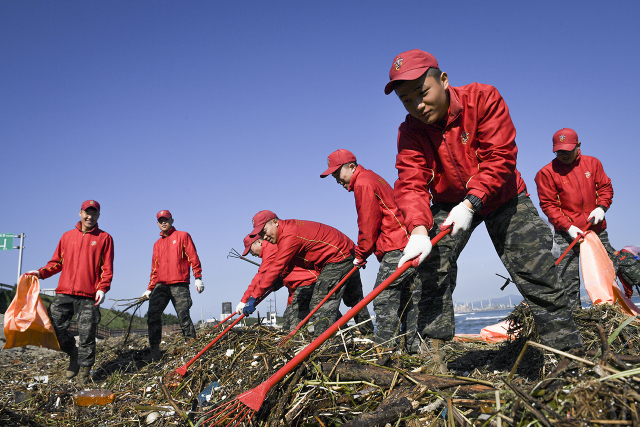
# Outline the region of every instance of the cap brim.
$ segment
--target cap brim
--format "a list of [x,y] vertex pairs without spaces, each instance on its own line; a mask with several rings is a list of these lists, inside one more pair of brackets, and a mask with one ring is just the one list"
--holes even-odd
[[342,164],[332,167],[330,167],[321,174],[320,177],[323,178],[327,177],[327,176],[332,174],[342,166]]
[[422,67],[415,69],[409,70],[397,76],[392,80],[387,83],[384,90],[385,94],[388,95],[394,91],[394,82],[399,81],[407,81],[414,80],[422,76],[430,67]]
[[575,148],[577,144],[573,143],[568,143],[566,144],[558,144],[553,146],[553,151],[554,153],[561,150],[564,151],[571,151]]
[[249,247],[245,248],[244,252],[243,252],[242,256],[247,256],[248,252],[249,253],[251,245]]

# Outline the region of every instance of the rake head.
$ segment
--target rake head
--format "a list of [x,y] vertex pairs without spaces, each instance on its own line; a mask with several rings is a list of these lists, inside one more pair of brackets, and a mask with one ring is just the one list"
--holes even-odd
[[186,368],[183,366],[170,372],[163,377],[163,382],[169,390],[174,390],[178,388],[183,378],[187,372]]
[[244,422],[249,422],[255,413],[259,410],[263,403],[267,393],[270,387],[268,383],[263,383],[255,388],[238,396],[238,397],[229,402],[222,404],[208,412],[204,416],[211,416],[202,424],[209,426],[218,426],[233,427],[239,425]]
[[284,337],[279,341],[278,341],[276,345],[277,347],[281,347],[285,345],[298,331],[294,329],[288,335]]

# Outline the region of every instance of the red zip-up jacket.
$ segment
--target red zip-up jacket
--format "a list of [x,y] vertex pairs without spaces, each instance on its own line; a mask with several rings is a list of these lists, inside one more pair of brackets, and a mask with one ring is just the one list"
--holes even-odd
[[76,228],[63,234],[51,259],[46,266],[38,270],[41,279],[45,279],[57,273],[62,271],[56,290],[56,294],[63,294],[95,298],[96,292],[101,289],[105,293],[109,291],[113,275],[114,246],[112,236],[98,228],[97,223],[93,229],[85,233],[82,232],[81,222],[77,222]]
[[526,191],[526,186],[516,167],[517,148],[515,143],[516,131],[510,117],[508,107],[499,93],[493,86],[475,83],[460,87],[449,87],[450,103],[445,127],[436,124],[428,125],[409,115],[399,128],[396,164],[398,175],[394,190],[396,203],[404,215],[409,233],[416,227],[422,225],[429,229],[434,225],[429,203],[460,203],[468,193],[483,200],[482,214],[488,214],[521,192]]
[[199,258],[197,254],[196,248],[191,237],[188,232],[178,231],[173,227],[168,230],[166,237],[161,231],[160,238],[155,243],[153,249],[152,268],[148,290],[153,290],[157,284],[161,284],[190,283],[190,273],[189,268],[193,268],[193,274],[196,279],[202,277],[202,270]]
[[385,253],[395,250],[401,250],[408,244],[409,235],[404,224],[404,217],[397,207],[394,199],[393,190],[389,184],[377,174],[358,165],[352,176],[348,190],[354,192],[359,228],[358,243],[355,249],[356,259],[366,260],[373,251],[380,262]]
[[[539,171],[535,178],[541,208],[556,230],[566,232],[570,226],[574,225],[584,231],[587,226],[587,217],[599,204],[607,209],[612,205],[613,190],[610,178],[605,174],[601,162],[596,158],[579,154],[572,164],[566,165],[557,159],[553,160]],[[606,219],[600,223],[589,228],[597,233],[606,229]]]
[[331,263],[341,262],[354,255],[355,244],[348,237],[336,229],[327,225],[311,221],[295,220],[279,220],[277,232],[277,252],[275,257],[261,277],[251,296],[258,298],[270,287],[280,275],[284,275],[295,266],[320,273],[326,264]]
[[[314,271],[294,266],[290,273],[286,275],[283,281],[283,285],[289,289],[289,295],[288,304],[290,304],[293,295],[293,291],[299,287],[311,285],[316,282],[318,274]],[[240,301],[246,303],[251,296],[255,288],[260,282],[262,275],[267,271],[268,267],[274,260],[277,252],[277,246],[263,240],[261,252],[259,257],[263,259],[258,272],[254,277]]]

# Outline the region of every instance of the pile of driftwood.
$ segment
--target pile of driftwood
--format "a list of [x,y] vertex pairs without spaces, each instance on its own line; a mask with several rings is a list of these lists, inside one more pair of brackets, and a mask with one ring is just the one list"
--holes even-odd
[[[251,425],[350,426],[559,425],[639,425],[640,385],[640,324],[612,306],[604,305],[581,311],[575,315],[585,342],[585,349],[566,354],[535,344],[536,332],[528,308],[520,306],[509,316],[520,337],[504,344],[464,343],[452,342],[444,348],[449,375],[439,375],[429,350],[420,355],[408,355],[400,349],[387,349],[361,337],[353,328],[333,337],[271,389]],[[175,370],[185,365],[220,332],[220,328],[200,330],[196,340],[188,342],[178,334],[164,336],[162,360],[151,363],[146,337],[110,338],[99,342],[97,360],[92,372],[93,406],[80,406],[79,389],[63,375],[68,360],[55,351],[35,356],[26,353],[4,363],[0,372],[0,425],[13,426],[185,426],[210,425],[207,414],[213,408],[262,383],[310,341],[303,331],[282,347],[277,344],[285,334],[272,327],[257,326],[234,328],[187,369],[186,375],[175,375]]]

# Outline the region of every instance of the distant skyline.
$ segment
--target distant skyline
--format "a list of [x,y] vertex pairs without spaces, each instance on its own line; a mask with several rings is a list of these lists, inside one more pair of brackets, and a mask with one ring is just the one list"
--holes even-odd
[[[63,233],[75,226],[82,201],[95,198],[103,206],[98,226],[113,235],[115,247],[114,279],[106,300],[141,297],[150,279],[152,247],[159,233],[155,214],[162,209],[172,210],[176,228],[191,233],[202,262],[205,291],[197,295],[192,278],[193,319],[220,314],[222,302],[237,304],[258,267],[226,256],[232,248],[242,252],[242,238],[251,230],[251,217],[266,208],[285,218],[313,220],[331,225],[356,240],[358,235],[354,197],[330,179],[319,179],[329,153],[341,147],[351,150],[362,165],[394,183],[397,128],[407,114],[396,96],[382,93],[393,58],[401,52],[418,47],[435,55],[453,87],[478,82],[495,85],[506,101],[517,131],[518,167],[538,208],[534,175],[553,158],[551,139],[556,130],[569,126],[577,131],[584,154],[599,157],[613,182],[614,200],[606,216],[612,246],[640,245],[637,172],[640,153],[637,128],[639,85],[640,3],[526,2],[315,2],[108,1],[0,1],[0,140],[3,163],[0,233],[26,233],[23,272],[45,266]],[[503,280],[494,274],[507,275],[483,226],[479,226],[459,259],[458,284],[453,296],[456,301],[500,298]],[[0,283],[15,284],[18,251],[0,251]],[[373,255],[362,275],[365,294],[372,289],[379,266]],[[278,313],[285,311],[286,290],[277,292]],[[56,288],[58,275],[43,281],[42,288]],[[262,316],[268,309],[268,302],[258,308]]]

